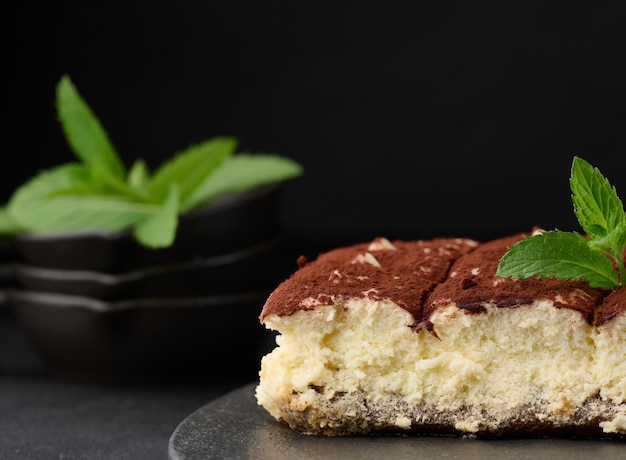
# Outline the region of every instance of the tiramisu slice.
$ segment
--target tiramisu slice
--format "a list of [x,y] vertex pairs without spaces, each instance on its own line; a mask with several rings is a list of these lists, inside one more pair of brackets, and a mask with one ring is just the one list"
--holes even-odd
[[378,433],[450,434],[492,437],[539,436],[623,437],[626,433],[626,319],[623,288],[607,295],[604,308],[600,308],[606,292],[581,282],[529,279],[521,281],[494,277],[498,262],[509,246],[522,238],[522,234],[481,244],[467,239],[442,239],[409,242],[382,240],[329,251],[310,263],[302,260],[299,269],[270,295],[259,317],[266,327],[278,331],[277,347],[263,358],[256,399],[274,418],[303,433],[333,436]]

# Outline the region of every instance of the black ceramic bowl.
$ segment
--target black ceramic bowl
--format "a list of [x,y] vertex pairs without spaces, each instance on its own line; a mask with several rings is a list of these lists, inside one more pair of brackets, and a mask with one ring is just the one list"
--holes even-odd
[[21,264],[15,264],[15,277],[25,289],[30,290],[84,296],[104,300],[113,300],[152,297],[198,297],[262,289],[275,286],[278,282],[274,268],[278,263],[279,238],[273,238],[251,246],[225,254],[204,258],[196,258],[186,261],[149,267],[117,274],[83,270],[64,270]]
[[119,273],[154,265],[158,265],[187,260],[194,257],[211,257],[249,246],[277,235],[279,228],[278,217],[280,185],[269,185],[244,192],[225,196],[217,199],[207,206],[187,213],[180,217],[176,238],[172,246],[160,249],[150,249],[142,246],[134,240],[130,231],[116,233],[97,231],[20,235],[15,240],[18,253],[27,264],[44,267],[71,270],[86,270]]
[[[5,289],[19,286],[19,282],[17,279],[15,268],[16,264],[19,260],[19,256],[13,239],[2,237],[0,237],[0,289]],[[0,307],[2,307],[2,302],[0,302]]]
[[40,356],[52,375],[62,378],[107,382],[155,379],[173,380],[193,378],[210,379],[214,381],[257,377],[261,357],[267,352],[272,339],[258,321],[258,316],[267,295],[266,291],[248,292],[232,295],[186,298],[139,299],[116,302],[105,302],[83,297],[18,290],[7,290],[6,295],[18,321],[34,349]]

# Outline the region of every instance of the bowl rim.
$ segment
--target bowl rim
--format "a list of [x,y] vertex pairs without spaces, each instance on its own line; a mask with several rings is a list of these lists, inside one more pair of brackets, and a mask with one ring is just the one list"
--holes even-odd
[[[238,263],[251,256],[255,256],[279,247],[280,236],[275,236],[256,244],[234,251],[207,257],[198,257],[183,261],[149,266],[118,273],[111,273],[92,270],[62,269],[35,265],[22,262],[7,264],[12,266],[12,276],[19,278],[31,276],[43,280],[53,281],[58,280],[80,282],[93,282],[103,285],[117,285],[132,282],[149,276],[186,270],[192,270],[206,268],[218,268]],[[5,267],[7,273],[11,268]]]

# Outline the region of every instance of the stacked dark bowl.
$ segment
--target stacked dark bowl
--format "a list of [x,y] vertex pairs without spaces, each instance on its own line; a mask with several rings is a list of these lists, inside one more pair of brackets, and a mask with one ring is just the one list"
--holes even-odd
[[163,249],[149,249],[138,244],[130,232],[112,233],[94,231],[48,235],[24,235],[16,238],[15,243],[20,260],[15,266],[16,288],[6,290],[7,300],[30,342],[53,374],[64,377],[97,380],[120,380],[154,378],[175,379],[193,377],[216,379],[256,377],[260,358],[272,339],[257,320],[266,298],[277,283],[276,270],[279,255],[278,186],[268,186],[218,199],[208,206],[181,216],[174,245]]

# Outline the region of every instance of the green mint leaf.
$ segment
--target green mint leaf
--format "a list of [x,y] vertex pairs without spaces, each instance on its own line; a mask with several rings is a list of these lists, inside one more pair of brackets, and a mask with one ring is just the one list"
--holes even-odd
[[571,172],[570,184],[575,215],[586,234],[595,239],[605,238],[621,225],[626,224],[626,216],[623,205],[616,192],[615,188],[611,186],[608,180],[597,169],[581,158],[574,157]]
[[149,248],[159,248],[168,247],[174,242],[178,223],[179,201],[179,194],[177,185],[172,185],[168,196],[159,212],[140,222],[134,227],[134,236],[138,242]]
[[114,148],[106,132],[95,115],[77,91],[69,77],[64,74],[57,86],[56,98],[57,110],[66,140],[78,158],[86,164],[100,168],[107,172],[107,176],[115,177],[121,180],[125,179],[125,168],[120,158]]
[[6,206],[2,206],[4,207],[0,207],[0,236],[11,236],[15,235],[19,233],[23,230],[14,219],[13,219],[8,211]]
[[228,157],[234,152],[237,144],[236,139],[227,137],[217,137],[190,147],[177,154],[171,159],[156,170],[147,187],[150,196],[156,203],[163,203],[170,192],[172,183],[178,185],[181,203],[185,203],[194,192],[196,188],[206,180],[222,163]]
[[600,238],[590,240],[589,245],[593,248],[607,253],[613,257],[620,258],[624,248],[626,245],[626,223],[622,224],[618,224],[607,236]]
[[137,159],[133,164],[128,174],[127,182],[129,186],[135,190],[140,191],[145,191],[149,180],[150,174],[148,168],[146,164],[142,159]]
[[139,202],[122,195],[99,195],[93,192],[93,188],[86,179],[89,175],[89,169],[82,164],[69,163],[43,171],[17,189],[12,196],[6,208],[10,218],[20,227],[29,232],[38,233],[87,230],[100,230],[117,231],[127,228],[159,211],[159,207]]
[[303,172],[302,166],[290,159],[274,154],[252,154],[240,153],[230,157],[209,177],[197,188],[193,194],[183,205],[185,210],[193,209],[206,204],[219,196],[241,191],[268,184],[281,182],[301,176]]
[[538,234],[527,238],[510,247],[508,252],[502,257],[495,276],[513,278],[526,279],[536,275],[540,278],[546,278],[553,277],[564,280],[575,280],[586,279],[592,287],[609,288],[615,287],[619,282],[618,274],[614,271],[611,260],[598,251],[591,249],[586,238],[579,234],[555,230]]
[[570,185],[575,214],[587,237],[575,233],[556,231],[540,234],[526,239],[511,248],[501,259],[495,276],[524,279],[537,274],[540,278],[555,277],[561,279],[586,279],[592,287],[612,288],[626,284],[626,267],[624,261],[624,253],[626,246],[626,217],[623,204],[619,198],[615,189],[597,168],[580,158],[574,157],[571,170]]
[[[56,88],[56,103],[58,116],[67,142],[78,161],[43,171],[16,189],[5,207],[0,209],[0,234],[38,233],[91,230],[116,231],[132,228],[138,242],[150,247],[162,247],[170,245],[175,237],[179,214],[192,207],[189,203],[203,204],[216,196],[244,190],[268,182],[276,182],[302,174],[300,166],[286,159],[276,160],[272,165],[265,163],[236,161],[224,171],[231,171],[232,175],[218,174],[214,182],[211,177],[235,151],[237,140],[231,137],[218,137],[192,146],[176,155],[151,174],[143,159],[136,160],[128,173],[103,126],[76,89],[68,75],[63,75]],[[245,172],[246,167],[254,169]]]
[[626,246],[626,222],[621,224],[615,229],[613,233],[614,239],[614,243],[618,248],[622,248],[622,254]]
[[89,169],[83,165],[78,163],[67,163],[62,165],[42,171],[17,188],[13,193],[7,206],[9,213],[20,212],[20,207],[28,207],[31,203],[43,200],[54,194],[61,194],[65,191],[76,190],[80,193],[84,190],[94,190],[89,181]]
[[101,167],[97,165],[89,165],[87,166],[89,173],[89,181],[92,188],[95,191],[99,194],[125,195],[130,198],[141,200],[145,199],[145,191],[142,195],[139,191],[132,188],[126,179],[124,180],[112,174],[110,170]]
[[159,211],[159,206],[137,202],[121,196],[102,196],[90,195],[82,196],[66,195],[52,198],[36,203],[19,214],[18,222],[33,233],[43,233],[90,230],[119,231],[130,227]]

